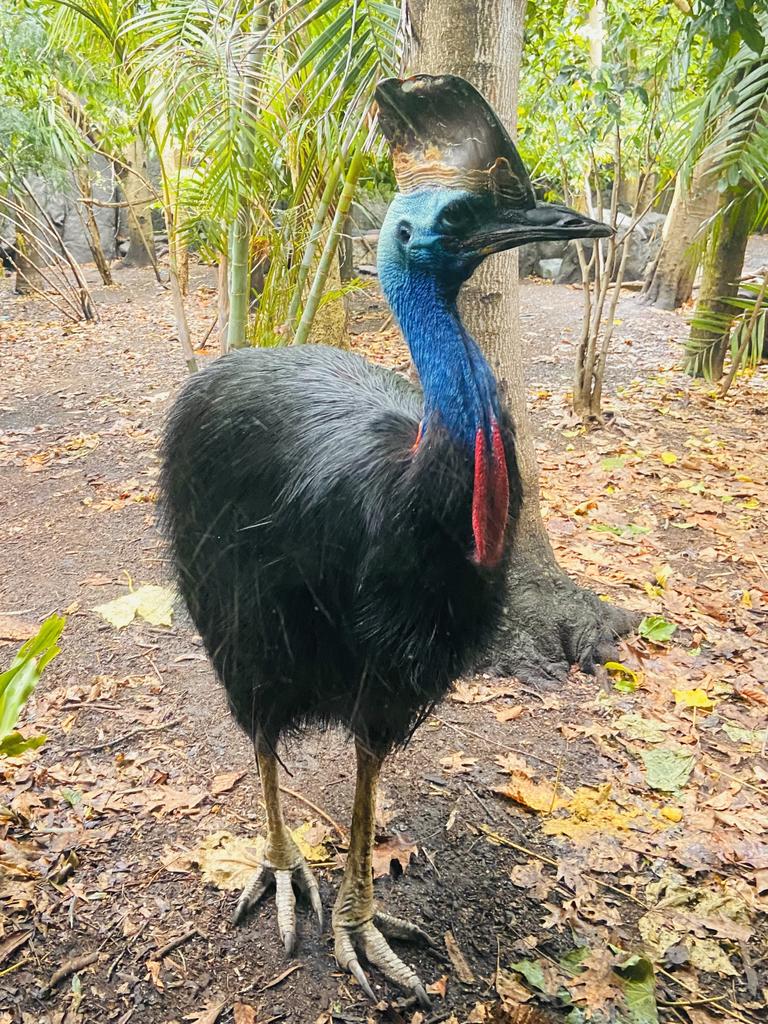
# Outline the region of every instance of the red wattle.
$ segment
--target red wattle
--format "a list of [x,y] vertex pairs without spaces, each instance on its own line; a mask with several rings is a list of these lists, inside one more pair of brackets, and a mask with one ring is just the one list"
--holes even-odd
[[503,553],[509,501],[509,481],[502,437],[498,424],[494,421],[492,425],[491,444],[490,449],[483,429],[478,427],[475,444],[475,461],[472,521],[475,544],[474,561],[481,566],[491,567],[497,564]]

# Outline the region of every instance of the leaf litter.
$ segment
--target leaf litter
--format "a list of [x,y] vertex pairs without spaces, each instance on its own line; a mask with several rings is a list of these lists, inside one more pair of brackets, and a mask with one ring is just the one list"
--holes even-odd
[[[556,694],[534,694],[511,680],[464,680],[440,718],[424,725],[402,763],[411,773],[379,827],[377,872],[386,888],[407,868],[415,893],[438,870],[439,886],[411,907],[414,918],[461,882],[461,860],[445,865],[445,847],[418,818],[446,806],[438,830],[466,852],[486,845],[499,891],[496,907],[476,905],[473,929],[454,908],[449,927],[475,981],[464,997],[455,965],[423,967],[449,1020],[538,1024],[543,1021],[759,1021],[768,1000],[764,924],[768,903],[768,763],[766,757],[768,562],[766,471],[756,410],[767,406],[768,390],[757,373],[723,404],[667,369],[653,378],[625,386],[614,428],[591,436],[562,430],[558,388],[540,389],[535,412],[549,439],[540,452],[543,506],[558,559],[581,583],[645,616],[643,627],[596,682],[573,678]],[[264,1015],[247,994],[229,997],[219,988],[201,936],[161,961],[151,957],[202,912],[199,891],[219,892],[252,869],[261,819],[243,815],[253,773],[206,753],[194,731],[154,732],[188,711],[168,675],[202,671],[201,650],[193,637],[179,647],[166,579],[150,560],[132,565],[122,551],[120,561],[91,561],[66,593],[66,603],[102,609],[104,588],[118,583],[123,568],[162,591],[143,616],[133,590],[111,617],[73,610],[68,630],[97,629],[94,663],[65,664],[37,691],[27,722],[48,735],[46,747],[1,766],[7,791],[0,814],[0,944],[5,982],[38,989],[62,965],[49,957],[41,974],[27,951],[44,949],[47,934],[87,937],[70,958],[91,955],[108,938],[104,954],[49,996],[59,1020],[72,1006],[74,1020],[104,992],[117,1020],[136,998],[141,1021],[253,1019]],[[176,385],[171,374],[160,390],[148,381],[145,395],[120,393],[120,382],[98,382],[99,423],[72,387],[60,396],[72,425],[0,434],[2,464],[26,480],[84,481],[66,507],[73,523],[113,522],[123,538],[153,537],[155,394],[167,396]],[[55,382],[60,326],[35,322],[16,346],[13,359],[35,352],[34,379]],[[323,821],[312,818],[299,826],[322,875],[340,868],[345,849]],[[25,638],[49,608],[39,597],[2,607],[0,644]],[[403,363],[396,331],[359,336],[352,347],[372,346],[381,363]],[[69,334],[70,356],[84,360],[104,342],[102,328],[86,326]],[[134,339],[136,304],[106,312],[115,338]],[[141,361],[126,343],[116,357],[119,373],[135,376]],[[147,334],[172,328],[160,294]],[[193,326],[213,314],[202,291],[191,300]],[[10,541],[43,526],[22,518],[6,525]],[[156,1014],[141,994],[150,989],[175,1009]],[[512,916],[482,932],[505,898]],[[424,844],[423,852],[401,831],[399,818],[410,811],[409,831]],[[115,450],[128,456],[110,478],[104,467]],[[220,934],[219,902],[203,932]],[[173,884],[193,910],[180,917]],[[418,1020],[405,1010],[374,1019]],[[250,952],[237,968],[248,976],[254,956]],[[108,988],[105,974],[121,954]]]

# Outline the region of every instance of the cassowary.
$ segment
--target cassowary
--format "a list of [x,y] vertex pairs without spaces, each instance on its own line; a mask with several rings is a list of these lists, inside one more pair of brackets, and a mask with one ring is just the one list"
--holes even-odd
[[322,925],[318,885],[291,837],[280,807],[276,749],[280,737],[312,725],[342,724],[355,739],[357,768],[349,853],[332,919],[336,959],[373,998],[359,955],[428,1006],[420,978],[391,951],[386,939],[426,938],[421,928],[378,911],[374,906],[371,861],[376,786],[383,758],[407,738],[490,639],[504,598],[505,562],[522,496],[512,428],[487,361],[458,318],[458,289],[487,256],[534,240],[605,236],[610,230],[566,208],[537,203],[525,168],[510,138],[482,96],[458,76],[385,80],[377,90],[381,126],[392,147],[399,190],[379,234],[378,265],[381,286],[409,346],[422,388],[347,351],[315,346],[233,352],[189,380],[172,409],[164,441],[161,497],[181,592],[240,725],[254,741],[268,817],[264,863],[239,900],[235,919],[241,918],[275,882],[279,932],[289,955],[296,938],[294,883],[306,892]]

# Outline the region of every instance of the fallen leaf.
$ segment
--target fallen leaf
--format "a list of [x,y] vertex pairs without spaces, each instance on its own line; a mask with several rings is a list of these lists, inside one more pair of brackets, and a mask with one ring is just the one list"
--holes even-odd
[[640,623],[638,627],[638,632],[640,636],[656,644],[662,645],[667,643],[672,637],[677,630],[677,626],[669,622],[660,616],[655,615],[651,616],[646,616]]
[[507,708],[503,708],[496,712],[496,718],[499,722],[504,723],[517,719],[526,711],[526,707],[523,705],[517,705]]
[[138,588],[116,599],[94,607],[93,609],[116,628],[123,628],[138,616],[152,625],[163,625],[170,626],[172,622],[174,595],[169,589],[156,585],[149,584]]
[[182,1019],[192,1024],[217,1024],[220,1016],[227,1008],[230,1005],[231,997],[226,997],[222,999],[216,995],[208,1004],[208,1006],[198,1013],[193,1013],[186,1016]]
[[673,689],[672,692],[675,698],[676,705],[691,708],[711,710],[715,705],[715,701],[710,698],[705,690],[698,688],[692,689]]
[[215,775],[212,781],[210,789],[212,795],[217,796],[221,794],[232,790],[235,786],[247,773],[243,771],[237,771]]
[[393,836],[374,845],[372,856],[374,878],[390,876],[393,872],[393,865],[395,875],[404,874],[410,865],[411,859],[417,855],[419,849],[416,845],[405,840],[398,836]]
[[12,641],[17,641],[29,639],[37,633],[39,625],[28,620],[11,615],[0,615],[0,639]]
[[234,1024],[257,1024],[257,1013],[256,1008],[248,1004],[236,1002],[233,1006],[233,1012]]
[[437,996],[440,998],[444,999],[446,995],[448,979],[448,975],[444,975],[436,981],[426,986],[426,990],[428,994]]
[[513,801],[530,810],[549,814],[561,807],[565,806],[573,794],[565,787],[561,785],[556,786],[547,782],[534,782],[524,771],[512,771],[510,775],[510,783],[493,791]]
[[305,859],[312,864],[321,864],[328,863],[331,859],[329,852],[325,844],[328,837],[327,827],[314,821],[307,821],[292,831],[292,837]]
[[237,837],[226,831],[220,831],[206,837],[190,855],[191,863],[199,865],[204,882],[228,891],[242,889],[261,865],[261,858],[264,842],[260,837],[250,840]]
[[693,770],[695,763],[695,755],[665,748],[657,748],[641,752],[641,757],[644,763],[646,772],[646,781],[651,788],[665,792],[674,792],[682,788],[687,782]]
[[459,979],[464,984],[473,984],[476,979],[460,948],[452,932],[449,931],[444,934],[444,941],[449,957]]
[[477,759],[468,755],[462,751],[459,751],[441,758],[439,762],[443,770],[451,774],[467,774],[477,765]]

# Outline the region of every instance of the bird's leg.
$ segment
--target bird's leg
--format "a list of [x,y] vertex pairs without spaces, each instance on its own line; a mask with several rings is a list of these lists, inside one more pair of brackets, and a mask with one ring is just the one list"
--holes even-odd
[[423,930],[405,921],[376,912],[373,899],[372,859],[375,825],[375,797],[382,759],[368,751],[358,742],[356,746],[357,772],[349,850],[343,878],[333,912],[333,926],[336,958],[341,968],[350,971],[371,1000],[376,998],[358,960],[358,952],[362,952],[369,963],[378,967],[390,981],[415,995],[420,1004],[426,1008],[430,1005],[424,988],[417,974],[393,953],[385,938],[431,940]]
[[257,757],[267,817],[267,838],[261,865],[242,893],[234,914],[234,923],[239,923],[250,909],[256,905],[274,881],[276,890],[277,919],[279,932],[288,956],[293,953],[296,940],[296,920],[293,881],[308,895],[322,930],[323,911],[317,882],[289,831],[283,817],[279,792],[277,759],[261,740],[257,740]]

